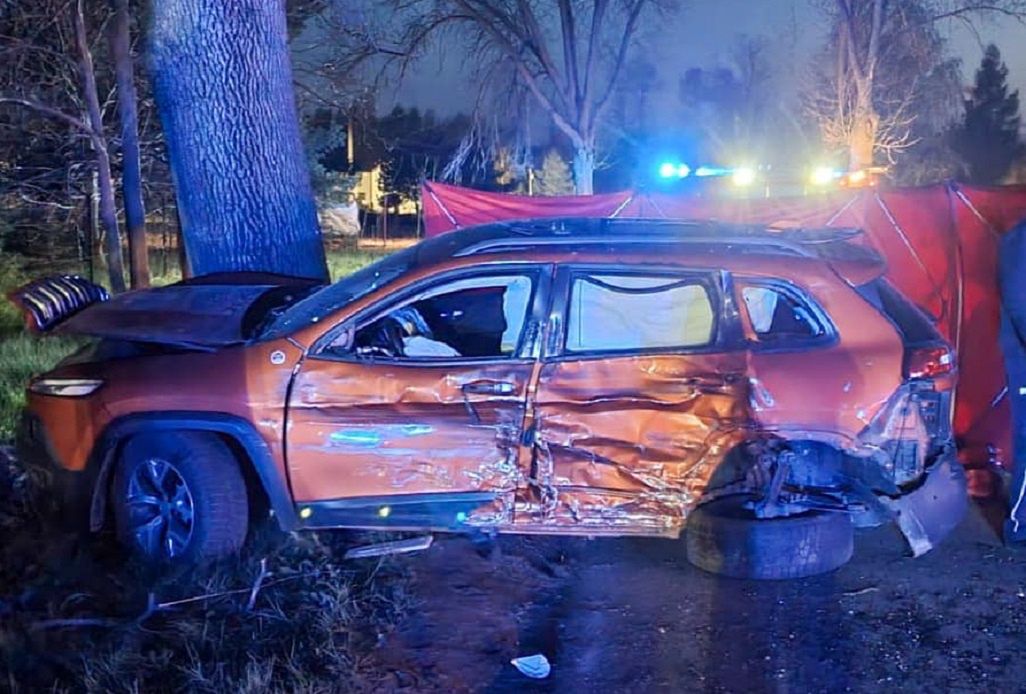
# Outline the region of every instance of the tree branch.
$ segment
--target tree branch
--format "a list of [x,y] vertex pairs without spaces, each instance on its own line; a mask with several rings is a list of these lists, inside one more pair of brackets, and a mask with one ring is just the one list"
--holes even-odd
[[[583,141],[582,134],[559,110],[542,89],[535,75],[531,72],[521,56],[509,39],[489,21],[478,13],[468,0],[454,0],[467,13],[478,17],[481,27],[489,34],[511,61],[514,68],[539,103],[549,114],[553,121],[576,145]],[[557,87],[557,94],[561,94]],[[546,72],[548,76],[553,77]]]
[[636,0],[634,5],[630,8],[614,63],[610,71],[609,79],[604,93],[598,100],[586,126],[589,131],[601,115],[608,103],[615,89],[620,73],[623,68],[628,50],[634,34],[639,16],[646,0]]
[[16,104],[31,109],[55,119],[60,120],[82,131],[91,137],[95,138],[97,134],[89,124],[78,118],[62,111],[32,99],[17,97],[6,97],[0,96],[0,104],[5,103]]
[[557,0],[560,14],[562,43],[564,63],[564,68],[568,84],[568,90],[573,101],[576,113],[580,115],[582,104],[582,95],[578,69],[577,49],[573,11],[571,0]]
[[597,57],[597,46],[600,39],[602,26],[606,10],[608,6],[608,0],[594,0],[594,5],[590,30],[584,70],[584,82],[582,90],[582,99],[586,104],[591,100],[591,90],[595,64]]

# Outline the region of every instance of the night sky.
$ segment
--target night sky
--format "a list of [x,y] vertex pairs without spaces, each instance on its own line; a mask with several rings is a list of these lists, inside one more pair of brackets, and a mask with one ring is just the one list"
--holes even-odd
[[[651,62],[661,68],[662,98],[653,102],[653,121],[657,123],[672,119],[674,110],[679,104],[677,97],[677,79],[688,67],[711,67],[723,62],[735,36],[741,33],[777,38],[773,48],[783,52],[789,51],[794,44],[798,59],[806,58],[820,43],[826,24],[807,0],[689,0],[682,3],[684,9],[661,21],[659,33],[650,32]],[[1026,95],[1026,26],[1013,20],[992,18],[978,21],[978,38],[960,22],[944,22],[939,29],[950,41],[950,54],[962,59],[964,80],[969,84],[982,55],[981,43],[995,42],[999,46],[1010,71],[1009,82]],[[434,109],[440,114],[469,109],[474,91],[460,67],[462,60],[435,54],[426,58],[397,90],[393,98],[400,103]]]

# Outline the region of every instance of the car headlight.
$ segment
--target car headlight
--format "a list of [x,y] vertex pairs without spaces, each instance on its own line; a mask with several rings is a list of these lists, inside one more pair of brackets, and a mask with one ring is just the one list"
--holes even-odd
[[40,378],[29,383],[29,391],[44,395],[70,397],[77,397],[92,394],[103,384],[103,380],[76,378]]

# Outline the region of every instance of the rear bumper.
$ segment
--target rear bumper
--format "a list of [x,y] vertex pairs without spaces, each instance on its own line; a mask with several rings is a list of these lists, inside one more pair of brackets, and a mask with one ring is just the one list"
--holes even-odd
[[883,499],[884,505],[894,514],[895,520],[909,544],[914,556],[920,556],[939,544],[962,521],[968,506],[968,495],[965,471],[952,448],[940,454],[928,469],[922,483],[914,490],[900,497]]

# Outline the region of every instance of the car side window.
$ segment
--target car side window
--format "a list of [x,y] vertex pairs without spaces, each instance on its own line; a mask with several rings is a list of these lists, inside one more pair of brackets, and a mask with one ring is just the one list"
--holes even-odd
[[533,279],[529,274],[473,277],[450,281],[428,289],[404,301],[356,330],[349,353],[359,358],[377,358],[425,361],[444,359],[479,358],[509,358],[517,353],[533,292]]
[[798,340],[820,338],[827,334],[826,328],[806,302],[794,292],[788,291],[779,286],[753,284],[742,286],[741,293],[752,329],[759,341]]
[[567,321],[565,351],[572,353],[591,352],[651,351],[678,348],[696,348],[708,345],[713,341],[715,324],[713,304],[706,286],[700,279],[652,275],[596,275],[575,276],[571,284]]

